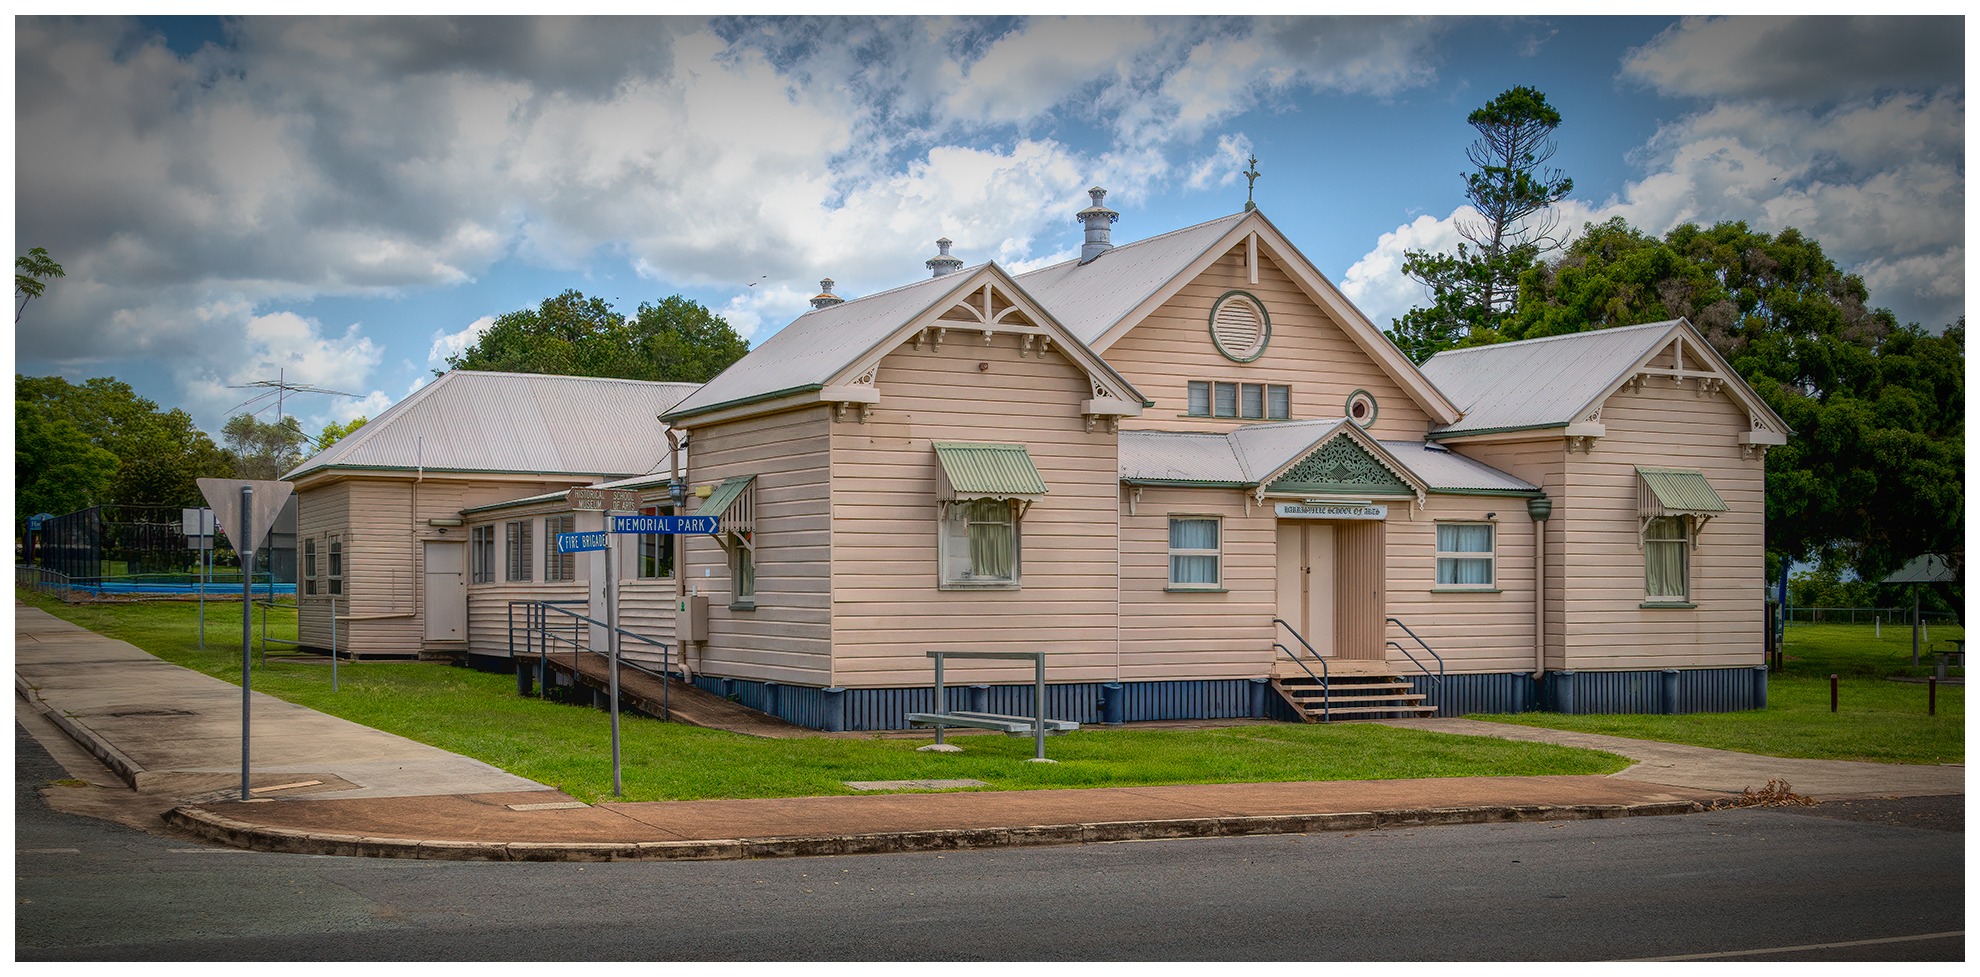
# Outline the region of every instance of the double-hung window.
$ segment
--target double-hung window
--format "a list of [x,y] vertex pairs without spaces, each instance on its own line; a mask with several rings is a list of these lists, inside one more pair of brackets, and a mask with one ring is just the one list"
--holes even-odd
[[570,514],[546,517],[543,544],[544,574],[543,578],[546,582],[576,580],[576,553],[558,553],[556,540],[558,533],[574,532],[575,516]]
[[303,542],[303,551],[304,569],[303,575],[304,594],[309,595],[314,595],[318,593],[318,557],[316,539],[307,537]]
[[1214,517],[1170,517],[1169,522],[1169,590],[1216,590],[1222,588],[1221,577],[1220,520]]
[[530,559],[531,537],[531,522],[527,520],[510,521],[505,524],[505,560],[506,566],[505,581],[510,582],[529,582],[532,578]]
[[[639,579],[672,578],[674,570],[675,537],[671,535],[653,534],[640,534],[638,538],[638,563],[636,574]],[[671,506],[648,506],[640,509],[639,514],[647,516],[671,516],[675,512]]]
[[334,535],[329,537],[327,545],[328,555],[328,593],[332,596],[342,595],[344,591],[343,539]]
[[495,578],[495,528],[492,524],[470,528],[470,544],[471,582],[476,584],[493,582]]
[[1643,550],[1644,554],[1646,597],[1653,602],[1685,602],[1689,600],[1689,535],[1685,516],[1663,516],[1649,519],[1644,528]]
[[952,586],[1015,586],[1019,581],[1019,538],[1016,500],[1000,498],[978,498],[947,503],[941,536],[941,583]]
[[1441,523],[1437,525],[1436,584],[1441,589],[1492,589],[1496,586],[1495,549],[1495,526],[1489,523]]

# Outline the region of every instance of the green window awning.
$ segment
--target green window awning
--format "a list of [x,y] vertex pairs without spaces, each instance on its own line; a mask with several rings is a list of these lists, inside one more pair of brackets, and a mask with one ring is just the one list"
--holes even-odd
[[999,443],[935,442],[933,446],[938,460],[937,498],[944,501],[995,498],[1035,499],[1049,491],[1024,445]]
[[1700,471],[1687,469],[1639,467],[1641,515],[1648,517],[1671,515],[1691,515],[1712,516],[1730,509]]
[[722,532],[748,533],[753,531],[753,494],[749,491],[752,487],[755,475],[728,478],[716,485],[710,494],[695,511],[694,516],[714,516],[721,519]]

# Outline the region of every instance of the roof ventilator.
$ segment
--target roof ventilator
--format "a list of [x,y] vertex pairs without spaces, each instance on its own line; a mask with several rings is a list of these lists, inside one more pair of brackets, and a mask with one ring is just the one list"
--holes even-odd
[[844,303],[845,299],[833,294],[834,280],[827,278],[820,280],[821,293],[810,298],[810,305],[815,311]]
[[938,278],[959,270],[963,265],[962,260],[950,255],[950,248],[954,242],[944,236],[936,241],[940,253],[924,263],[931,270],[933,278]]
[[1088,190],[1092,206],[1079,212],[1075,217],[1085,225],[1085,239],[1080,258],[1080,264],[1088,263],[1112,248],[1110,226],[1119,219],[1119,213],[1104,206],[1102,202],[1107,193],[1103,187],[1095,186]]

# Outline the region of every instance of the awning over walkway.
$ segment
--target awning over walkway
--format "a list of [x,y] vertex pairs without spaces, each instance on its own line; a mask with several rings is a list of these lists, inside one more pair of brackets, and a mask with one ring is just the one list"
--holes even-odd
[[933,446],[938,460],[937,499],[943,501],[981,499],[1035,499],[1049,491],[1023,444],[957,442],[935,442]]

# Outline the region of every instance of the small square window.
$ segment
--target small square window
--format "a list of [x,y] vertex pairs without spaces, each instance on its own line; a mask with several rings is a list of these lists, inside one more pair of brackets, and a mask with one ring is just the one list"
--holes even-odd
[[1437,525],[1436,582],[1440,588],[1466,588],[1489,589],[1495,587],[1495,551],[1494,526],[1489,523],[1443,523]]
[[1019,582],[1019,531],[1015,502],[1009,499],[986,498],[951,502],[943,506],[943,523],[940,538],[940,583],[946,586],[975,587],[1013,587]]
[[1206,417],[1211,416],[1211,383],[1207,381],[1189,381],[1188,386],[1188,415],[1193,416]]
[[1241,385],[1241,393],[1240,416],[1247,419],[1263,419],[1265,415],[1265,388],[1263,384],[1246,383]]
[[1280,420],[1290,419],[1290,388],[1286,385],[1268,385],[1266,389],[1267,397],[1266,418]]
[[1220,548],[1220,520],[1207,517],[1172,517],[1169,521],[1169,588],[1174,590],[1195,589],[1219,589],[1221,585]]

